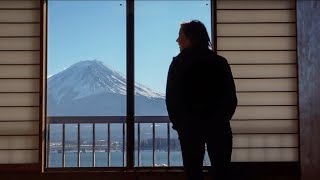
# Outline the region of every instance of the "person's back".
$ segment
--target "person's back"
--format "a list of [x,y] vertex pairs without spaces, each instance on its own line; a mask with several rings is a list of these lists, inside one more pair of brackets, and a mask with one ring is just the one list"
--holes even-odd
[[[179,63],[178,73],[183,75],[176,79],[175,85],[179,88],[173,96],[176,106],[180,107],[179,116],[188,117],[183,120],[185,125],[187,123],[194,127],[193,119],[198,118],[197,125],[202,125],[202,127],[219,128],[227,122],[225,121],[229,121],[234,113],[237,101],[232,74],[229,66],[227,60],[208,49],[186,48],[175,58]],[[186,120],[190,120],[190,122],[186,122]]]
[[237,100],[235,86],[230,67],[226,59],[216,54],[210,50],[211,44],[207,31],[203,24],[198,21],[190,21],[192,22],[182,24],[179,32],[179,36],[177,40],[181,51],[178,56],[174,57],[169,69],[167,80],[166,95],[166,102],[169,118],[178,134],[181,147],[184,168],[189,180],[203,180],[202,168],[205,149],[205,145],[207,145],[208,154],[213,168],[213,175],[215,180],[226,180],[231,159],[232,145],[232,133],[229,122],[233,115],[237,104]]

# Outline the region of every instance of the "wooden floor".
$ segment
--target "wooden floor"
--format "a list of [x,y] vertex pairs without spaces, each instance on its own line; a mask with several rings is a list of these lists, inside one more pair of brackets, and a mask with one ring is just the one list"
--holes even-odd
[[[175,169],[169,168],[165,169],[157,168],[136,168],[131,171],[129,170],[113,171],[105,169],[104,171],[100,170],[88,169],[81,171],[75,171],[71,169],[65,169],[65,171],[49,171],[41,173],[35,167],[31,172],[26,166],[18,171],[14,168],[8,169],[0,168],[0,180],[35,180],[39,179],[46,180],[186,180],[182,169]],[[232,173],[234,177],[234,180],[300,180],[300,167],[299,162],[252,162],[248,163],[232,163]],[[204,171],[206,180],[212,179],[207,170]]]

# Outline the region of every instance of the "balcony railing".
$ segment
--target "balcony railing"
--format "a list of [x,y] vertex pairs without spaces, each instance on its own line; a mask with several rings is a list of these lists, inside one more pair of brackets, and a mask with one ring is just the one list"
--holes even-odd
[[[104,116],[73,117],[47,117],[47,168],[84,167],[126,167],[126,116]],[[178,138],[176,132],[171,128],[171,124],[167,116],[135,116],[135,167],[156,167],[163,166],[167,167],[182,166],[182,162],[180,148]],[[209,162],[207,155],[203,164],[208,166]]]

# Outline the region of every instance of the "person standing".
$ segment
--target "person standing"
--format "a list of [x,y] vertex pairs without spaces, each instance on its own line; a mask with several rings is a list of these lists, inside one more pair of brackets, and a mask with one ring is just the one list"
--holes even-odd
[[232,131],[230,125],[230,121],[235,111],[237,104],[236,88],[230,67],[226,59],[212,51],[211,43],[206,28],[203,23],[197,20],[193,20],[181,24],[177,41],[181,52],[173,59],[170,65],[167,78],[166,91],[166,104],[169,118],[172,123],[172,128],[176,130],[178,134],[181,147],[182,156],[184,169],[188,180],[204,180],[202,170],[206,145],[211,164],[212,175],[215,180],[221,180],[230,179],[230,165],[232,150]]

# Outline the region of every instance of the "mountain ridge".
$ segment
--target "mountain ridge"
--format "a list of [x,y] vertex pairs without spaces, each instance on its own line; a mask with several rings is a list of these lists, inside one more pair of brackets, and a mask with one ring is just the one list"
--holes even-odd
[[[48,78],[48,91],[47,89],[48,111],[48,115],[56,115],[63,116],[70,115],[74,116],[83,115],[124,115],[126,108],[126,78],[121,73],[111,69],[101,61],[97,60],[85,60],[74,64],[68,68]],[[149,88],[139,83],[135,83],[135,98],[136,114],[159,115],[166,115],[166,112],[164,104],[164,95]]]

